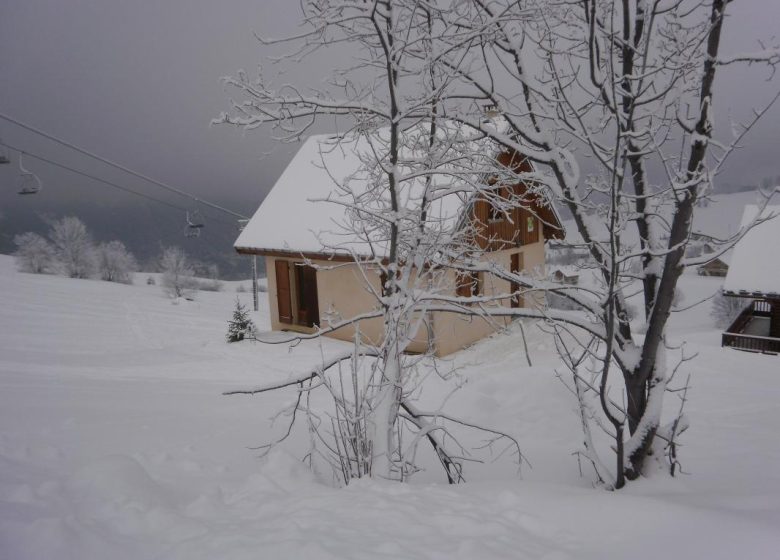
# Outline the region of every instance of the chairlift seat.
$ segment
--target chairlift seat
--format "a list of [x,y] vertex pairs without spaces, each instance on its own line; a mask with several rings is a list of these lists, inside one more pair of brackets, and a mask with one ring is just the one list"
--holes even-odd
[[184,231],[185,237],[192,238],[196,238],[200,236],[201,229],[205,226],[199,213],[196,209],[193,213],[187,212],[186,217],[186,225]]
[[17,194],[22,195],[28,195],[37,194],[41,189],[41,183],[37,176],[31,173],[23,173],[20,177]]
[[9,157],[9,152],[6,146],[2,144],[2,138],[0,138],[0,165],[5,164],[10,164],[11,161]]

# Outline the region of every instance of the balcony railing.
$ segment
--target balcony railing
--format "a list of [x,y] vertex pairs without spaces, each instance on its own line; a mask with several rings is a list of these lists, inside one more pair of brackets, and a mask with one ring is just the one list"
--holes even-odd
[[[722,346],[741,350],[776,354],[780,352],[780,338],[772,337],[757,333],[755,327],[762,323],[766,324],[766,334],[770,334],[768,328],[771,312],[771,307],[769,302],[761,300],[756,300],[744,309],[722,336]],[[747,330],[755,331],[747,334]]]

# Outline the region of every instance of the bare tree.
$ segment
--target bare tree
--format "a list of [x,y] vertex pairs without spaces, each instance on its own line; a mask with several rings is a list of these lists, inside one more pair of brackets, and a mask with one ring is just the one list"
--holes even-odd
[[40,274],[54,271],[57,267],[57,263],[55,250],[47,240],[38,234],[32,232],[28,232],[14,237],[14,242],[18,249],[15,254],[19,268],[22,272],[26,272]]
[[132,284],[132,276],[137,268],[137,262],[133,254],[129,252],[121,241],[115,240],[107,243],[101,243],[96,250],[98,271],[102,280],[128,284]]
[[94,275],[96,267],[96,259],[94,243],[85,225],[79,218],[68,216],[53,223],[49,236],[56,252],[59,263],[64,273],[71,278],[88,278]]
[[162,272],[162,284],[166,293],[173,298],[184,298],[191,297],[198,287],[194,279],[194,269],[190,262],[189,258],[182,248],[175,247],[169,247],[164,249],[160,257],[159,265]]
[[729,297],[724,295],[722,291],[718,291],[712,299],[710,316],[714,319],[714,323],[717,328],[725,329],[730,326],[747,306],[749,301],[744,298]]
[[[491,271],[523,286],[527,292],[552,292],[571,301],[581,312],[579,318],[546,315],[556,327],[562,359],[572,372],[572,393],[596,395],[601,410],[598,421],[592,414],[583,415],[587,442],[593,421],[610,434],[616,467],[608,470],[588,443],[586,454],[607,486],[617,488],[645,472],[647,457],[670,458],[674,439],[687,425],[682,417],[662,425],[662,404],[675,368],[668,368],[666,353],[675,347],[665,334],[679,278],[686,267],[700,262],[686,257],[696,204],[707,197],[714,177],[736,145],[767,108],[758,109],[747,123],[734,123],[732,138],[714,137],[714,83],[719,66],[741,62],[777,63],[777,49],[730,57],[720,56],[720,39],[728,0],[633,1],[629,0],[541,0],[520,3],[507,0],[471,0],[445,14],[451,23],[439,37],[438,62],[462,83],[459,94],[445,98],[447,116],[475,129],[533,165],[517,178],[540,185],[573,216],[572,248],[588,250],[590,267],[597,270],[601,285],[594,287],[554,287],[528,276]],[[642,294],[644,315],[642,340],[634,337],[627,299],[634,293]],[[473,107],[486,102],[499,110],[507,126],[501,130],[487,125]],[[718,254],[727,251],[751,226],[718,243]],[[492,314],[514,314],[518,311],[493,309]],[[477,262],[470,269],[483,269]]]
[[[362,48],[355,66],[334,74],[329,90],[304,92],[288,84],[276,86],[265,76],[251,81],[244,72],[227,81],[246,96],[218,120],[249,129],[270,123],[282,141],[298,139],[323,115],[335,115],[346,129],[383,132],[363,134],[370,147],[358,174],[372,184],[366,196],[341,182],[342,203],[351,219],[344,225],[373,248],[376,259],[353,250],[354,259],[382,269],[385,279],[376,314],[385,322],[384,338],[378,348],[359,351],[375,357],[382,375],[372,399],[369,437],[383,477],[399,465],[395,426],[406,399],[404,349],[427,313],[439,311],[495,317],[534,317],[546,319],[554,330],[563,362],[571,371],[570,388],[580,401],[586,444],[584,454],[608,487],[618,489],[647,470],[647,458],[667,459],[670,472],[677,466],[675,440],[688,424],[680,415],[662,424],[663,401],[675,372],[691,357],[666,337],[666,324],[675,307],[676,284],[685,268],[700,262],[686,253],[697,203],[709,195],[713,178],[737,144],[767,109],[758,109],[750,121],[732,125],[732,138],[714,137],[714,82],[719,67],[740,62],[776,63],[778,50],[722,58],[719,52],[727,0],[636,1],[632,0],[471,0],[457,3],[396,0],[357,2],[314,0],[302,4],[309,30],[296,37],[290,61],[335,44],[355,42]],[[573,219],[571,249],[588,254],[587,266],[597,272],[597,286],[560,286],[526,272],[514,273],[486,259],[462,236],[432,224],[431,202],[453,192],[487,199],[497,213],[519,206],[530,207],[527,200],[497,196],[503,185],[526,184],[526,194],[552,199],[565,207]],[[488,274],[517,286],[514,294],[462,298],[449,295],[441,271],[453,269],[463,274]],[[547,294],[567,299],[577,311],[507,307],[508,296]],[[600,427],[612,441],[614,468],[606,467],[591,443],[591,424]],[[628,299],[635,293],[643,300],[641,325],[633,324]],[[751,225],[718,243],[717,254],[727,251]],[[416,199],[403,190],[414,184],[424,186]],[[670,367],[666,354],[680,351],[678,365]],[[319,370],[300,379],[300,384],[321,376]],[[485,119],[486,106],[501,119]],[[585,402],[594,395],[598,409]]]
[[[283,60],[294,63],[300,57],[342,43],[357,49],[355,65],[335,71],[328,88],[305,93],[288,84],[275,85],[267,75],[254,80],[242,72],[226,81],[245,97],[234,104],[232,114],[224,114],[216,121],[250,129],[267,124],[282,141],[296,140],[306,133],[321,115],[336,116],[344,131],[320,146],[324,166],[327,152],[358,154],[359,162],[347,177],[333,173],[333,190],[320,202],[344,208],[344,219],[336,225],[337,233],[319,232],[323,250],[349,255],[376,301],[375,308],[355,317],[336,317],[312,336],[291,334],[284,342],[316,337],[350,325],[358,325],[354,347],[283,384],[272,384],[231,393],[255,393],[297,386],[300,396],[287,412],[292,423],[303,410],[312,430],[347,483],[351,477],[368,475],[404,480],[418,468],[414,458],[420,441],[431,446],[451,483],[462,480],[466,451],[455,438],[457,430],[480,430],[493,443],[502,442],[520,458],[519,446],[508,434],[478,426],[440,411],[420,410],[414,401],[425,372],[447,378],[450,374],[433,366],[432,347],[420,356],[407,354],[411,342],[429,331],[428,307],[446,299],[452,311],[475,315],[491,298],[467,294],[455,295],[455,266],[437,256],[445,246],[451,255],[464,254],[479,262],[481,251],[474,243],[475,230],[467,219],[469,204],[482,193],[488,197],[499,188],[483,181],[494,168],[495,149],[481,145],[484,135],[441,118],[439,100],[450,78],[433,63],[436,28],[444,23],[436,5],[402,0],[366,2],[339,2],[316,0],[301,3],[307,31],[287,42],[294,52]],[[308,393],[315,389],[328,390],[335,404],[331,422],[325,422],[308,407]],[[367,340],[360,334],[359,321],[379,317],[383,323],[381,340]],[[448,207],[457,207],[457,212],[442,211]],[[379,287],[370,279],[380,277]]]

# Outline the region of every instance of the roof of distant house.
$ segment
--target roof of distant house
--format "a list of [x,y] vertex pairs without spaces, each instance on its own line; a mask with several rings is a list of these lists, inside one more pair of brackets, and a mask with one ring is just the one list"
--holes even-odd
[[553,274],[559,272],[567,277],[574,277],[579,276],[581,269],[574,265],[548,265],[547,270],[548,274]]
[[[699,266],[716,266],[719,262],[729,267],[733,256],[733,252],[734,251],[730,250],[722,254],[715,256],[715,253],[711,253],[711,260]],[[701,257],[706,257],[709,255],[705,253]]]
[[[735,246],[724,285],[725,292],[780,296],[780,206],[770,206],[765,208],[761,215],[765,221],[752,228]],[[745,227],[754,221],[759,213],[759,207],[755,205],[747,205],[744,210],[740,227]]]

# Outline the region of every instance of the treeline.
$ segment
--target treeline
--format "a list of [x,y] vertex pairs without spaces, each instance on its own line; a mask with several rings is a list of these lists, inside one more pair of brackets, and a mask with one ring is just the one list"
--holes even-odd
[[[139,271],[138,261],[120,240],[96,243],[85,224],[78,217],[68,216],[53,222],[46,237],[30,231],[13,237],[16,248],[15,256],[20,271],[38,274],[54,274],[83,279],[98,279],[106,281],[132,284],[134,273]],[[217,265],[207,265],[193,260],[179,247],[161,248],[161,253],[151,267],[153,272],[161,272],[164,290],[175,298],[198,290],[219,291],[222,286]],[[151,284],[155,281],[150,277],[146,282]]]
[[117,240],[96,244],[84,223],[77,217],[69,216],[53,222],[47,238],[31,231],[15,236],[14,242],[17,247],[16,256],[19,269],[24,272],[43,274],[59,274],[74,278],[97,278],[107,281],[131,284],[133,272],[138,269],[137,260],[121,241]]

